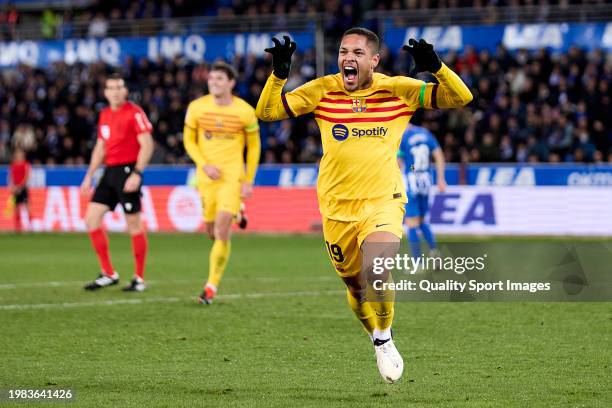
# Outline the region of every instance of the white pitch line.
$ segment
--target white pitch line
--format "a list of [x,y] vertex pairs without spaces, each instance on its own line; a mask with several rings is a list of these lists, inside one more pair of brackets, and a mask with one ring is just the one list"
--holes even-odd
[[181,298],[175,297],[167,297],[165,298],[128,299],[122,299],[101,301],[81,302],[46,303],[34,304],[18,304],[0,305],[0,310],[17,310],[40,309],[63,308],[85,307],[94,306],[110,306],[124,304],[141,304],[147,302],[177,302],[181,300]]
[[[81,281],[54,281],[42,282],[20,283],[0,284],[0,290],[12,290],[26,288],[41,288],[58,287],[73,286],[80,287],[86,283],[86,279]],[[147,280],[147,283],[155,285],[164,284],[202,283],[202,279],[189,279],[179,280]],[[328,276],[306,277],[301,276],[288,278],[292,281],[298,280],[319,281],[334,281],[339,279],[335,276]],[[235,277],[231,280],[243,280],[267,282],[279,282],[285,279],[270,277]]]
[[23,288],[50,287],[70,286],[80,284],[84,282],[78,281],[50,281],[48,282],[22,283],[4,284],[0,284],[0,290],[7,290]]
[[[80,302],[46,303],[32,304],[16,304],[0,305],[0,311],[41,309],[66,308],[72,308],[98,306],[110,306],[126,304],[165,303],[174,303],[184,301],[193,301],[194,297],[153,297],[149,298],[121,299],[100,301]],[[342,294],[346,292],[342,290],[325,290],[321,291],[280,292],[240,293],[221,295],[216,298],[222,300],[247,299],[253,299],[273,297],[295,297],[302,296],[306,297],[310,296],[333,295]]]
[[[75,286],[79,287],[87,283],[85,279],[81,281],[54,281],[42,282],[20,283],[4,284],[0,284],[0,290],[10,290],[26,288],[45,288],[56,287]],[[184,280],[160,281],[155,280],[151,281],[146,282],[152,284],[169,283],[192,283],[197,281],[195,280]]]

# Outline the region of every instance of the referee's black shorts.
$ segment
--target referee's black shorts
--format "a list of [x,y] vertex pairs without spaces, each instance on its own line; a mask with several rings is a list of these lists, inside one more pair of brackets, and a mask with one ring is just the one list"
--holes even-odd
[[141,191],[142,183],[139,187],[137,191],[129,193],[123,191],[125,182],[132,172],[134,168],[135,163],[106,167],[103,175],[95,191],[91,201],[102,204],[107,205],[112,212],[118,203],[122,205],[124,212],[128,214],[139,213],[141,210]]
[[28,187],[24,187],[14,193],[14,200],[15,204],[28,204],[29,198]]

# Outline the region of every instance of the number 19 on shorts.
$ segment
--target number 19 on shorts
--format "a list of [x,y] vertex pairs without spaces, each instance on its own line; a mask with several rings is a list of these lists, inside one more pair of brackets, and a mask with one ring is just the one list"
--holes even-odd
[[339,245],[335,244],[331,244],[327,241],[325,241],[326,246],[328,252],[330,256],[335,262],[342,263],[345,259],[341,249]]

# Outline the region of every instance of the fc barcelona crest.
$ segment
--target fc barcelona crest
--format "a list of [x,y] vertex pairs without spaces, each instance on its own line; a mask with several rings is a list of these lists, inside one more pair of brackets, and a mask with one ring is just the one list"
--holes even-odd
[[352,102],[352,111],[355,113],[361,113],[365,112],[367,108],[366,101],[365,99],[353,99]]

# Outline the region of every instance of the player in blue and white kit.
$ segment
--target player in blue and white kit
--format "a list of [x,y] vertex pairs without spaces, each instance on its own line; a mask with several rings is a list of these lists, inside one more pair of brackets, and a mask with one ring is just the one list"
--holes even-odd
[[407,234],[412,254],[415,258],[422,255],[418,230],[420,229],[422,236],[428,244],[430,251],[430,256],[438,256],[435,238],[428,223],[426,223],[425,218],[429,209],[429,192],[432,182],[432,175],[430,169],[430,159],[432,155],[435,162],[437,174],[437,183],[439,191],[443,192],[446,188],[445,173],[445,160],[439,144],[435,137],[425,128],[409,124],[403,135],[398,156],[403,159],[406,176],[406,181],[408,202],[406,206],[406,214],[405,223],[407,227]]

